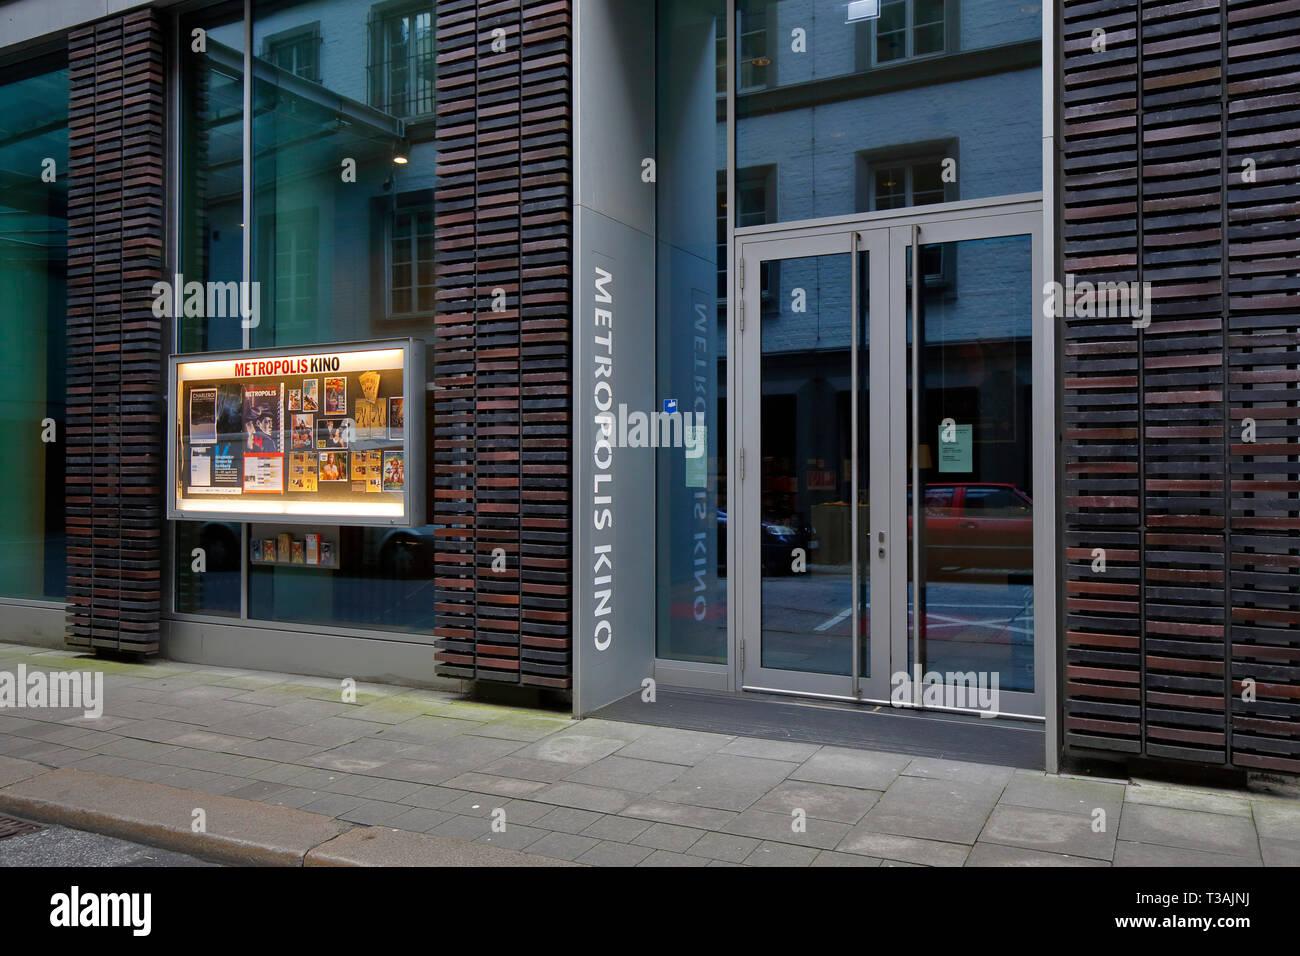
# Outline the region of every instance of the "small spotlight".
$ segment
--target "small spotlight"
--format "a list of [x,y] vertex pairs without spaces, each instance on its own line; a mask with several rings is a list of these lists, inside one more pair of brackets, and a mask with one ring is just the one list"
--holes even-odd
[[406,165],[409,161],[405,155],[398,154],[393,156],[393,162],[398,165]]

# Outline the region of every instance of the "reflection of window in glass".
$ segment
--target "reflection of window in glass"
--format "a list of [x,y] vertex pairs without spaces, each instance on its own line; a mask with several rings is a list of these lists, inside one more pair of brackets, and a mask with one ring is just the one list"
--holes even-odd
[[371,105],[397,117],[409,118],[431,114],[434,110],[436,50],[432,2],[423,4],[398,6],[387,5],[373,8],[370,23],[370,63],[368,68]]
[[389,315],[407,315],[433,311],[435,298],[434,263],[434,211],[431,203],[417,206],[399,207],[393,214],[391,229],[389,285]]
[[[737,93],[767,88],[772,65],[772,52],[769,48],[766,3],[744,3],[744,9],[737,9]],[[724,28],[720,33],[719,63],[726,63],[726,39]]]
[[879,211],[941,202],[945,201],[945,185],[942,179],[943,156],[910,161],[891,162],[872,167],[872,211]]
[[289,73],[314,82],[321,82],[320,59],[321,39],[318,22],[303,27],[273,35],[266,39],[262,59]]
[[317,278],[317,215],[314,209],[289,212],[280,212],[274,218],[264,217],[265,228],[274,228],[274,267],[271,274],[274,285],[274,314],[277,333],[289,330],[314,328]]
[[[736,170],[735,185],[737,206],[736,225],[737,229],[777,222],[776,193],[776,166],[769,165]],[[718,261],[719,267],[719,297],[725,297],[727,282],[726,270],[727,258],[727,233],[725,193],[725,175],[720,172],[719,177]],[[774,307],[778,263],[765,261],[761,268],[761,298],[764,316]]]
[[874,22],[873,64],[879,64],[946,52],[946,0],[884,0],[881,5],[880,15]]

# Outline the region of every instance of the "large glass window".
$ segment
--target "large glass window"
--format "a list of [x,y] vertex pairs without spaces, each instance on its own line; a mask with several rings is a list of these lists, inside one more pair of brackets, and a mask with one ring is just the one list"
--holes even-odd
[[[181,19],[182,50],[179,57],[182,103],[179,120],[181,165],[180,172],[179,272],[186,282],[238,282],[243,278],[242,153],[243,131],[243,25],[237,4]],[[173,526],[175,582],[174,608],[177,612],[237,617],[241,611],[242,526],[223,522],[176,521]],[[236,350],[244,344],[240,319],[181,315],[175,318],[177,352]],[[195,50],[194,33],[203,30],[203,50]]]
[[[431,343],[434,312],[434,3],[370,4],[356,0],[258,1],[252,4],[251,123],[241,110],[244,87],[239,20],[210,30],[209,56],[188,66],[183,127],[192,129],[183,158],[182,180],[219,180],[221,189],[194,187],[182,212],[187,268],[203,278],[241,278],[245,225],[248,229],[248,266],[259,309],[246,330],[237,318],[195,318],[181,321],[183,351],[296,346],[413,336]],[[433,574],[435,528],[396,529],[327,526],[295,529],[295,536],[318,530],[333,549],[331,567],[271,564],[249,559],[253,542],[279,536],[277,527],[178,523],[176,610],[247,615],[248,619],[428,632],[434,625]],[[196,546],[230,555],[234,576],[246,572],[247,588],[195,584],[187,556]],[[252,166],[241,165],[244,129],[251,126]],[[245,189],[252,211],[244,223]]]
[[[701,424],[698,458],[689,458],[682,447],[658,451],[657,492],[657,653],[661,658],[724,664],[727,644],[726,343],[727,228],[725,106],[718,68],[725,63],[725,0],[661,0],[658,6],[657,52],[658,182],[673,184],[658,191],[657,212],[658,355],[657,374],[659,396]],[[744,188],[762,191],[764,174],[758,170]],[[757,51],[757,26],[745,40]],[[762,67],[754,60],[752,77],[760,77]]]
[[0,524],[0,597],[60,601],[65,593],[66,553],[64,522],[65,482],[65,342],[67,266],[68,76],[65,57],[60,55],[0,70],[0,303],[0,426],[7,437],[6,465],[0,469],[0,497],[6,514]]
[[[736,93],[736,167],[773,167],[779,207],[765,212],[769,221],[787,222],[905,206],[1033,192],[1041,190],[1041,8],[983,0],[883,0],[874,19],[848,19],[845,5],[796,0],[736,0],[736,30],[742,44],[733,67]],[[738,191],[734,222],[740,226],[760,196]],[[904,157],[917,144],[943,144],[938,155]],[[863,156],[901,160],[864,171]]]

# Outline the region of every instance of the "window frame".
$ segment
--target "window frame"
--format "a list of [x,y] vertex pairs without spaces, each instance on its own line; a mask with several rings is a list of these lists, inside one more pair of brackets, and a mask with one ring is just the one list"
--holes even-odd
[[[859,21],[856,25],[854,41],[855,72],[865,72],[878,69],[886,69],[919,61],[951,55],[961,51],[961,0],[944,0],[943,30],[944,42],[941,50],[920,54],[914,53],[915,9],[916,0],[902,0],[905,6],[905,23],[904,32],[906,51],[903,55],[883,62],[877,59],[877,28],[881,17]],[[882,14],[884,4],[887,0],[881,0]]]
[[[280,70],[310,82],[322,84],[322,53],[323,41],[319,20],[287,29],[267,36],[263,38],[260,59]],[[314,69],[312,75],[307,75],[285,68],[274,58],[277,50],[300,44],[304,41],[314,41],[311,47],[314,58]]]
[[[422,111],[409,109],[400,114],[393,112],[393,93],[392,70],[396,61],[386,54],[387,35],[384,28],[394,20],[423,13],[429,13],[432,61],[436,64],[437,52],[437,10],[435,0],[390,0],[370,6],[367,18],[367,68],[366,72],[367,102],[371,107],[403,120],[409,124],[432,121],[436,113],[437,101],[436,77],[430,84],[428,108]],[[408,95],[411,83],[409,76],[406,83]],[[405,62],[411,62],[409,51]]]

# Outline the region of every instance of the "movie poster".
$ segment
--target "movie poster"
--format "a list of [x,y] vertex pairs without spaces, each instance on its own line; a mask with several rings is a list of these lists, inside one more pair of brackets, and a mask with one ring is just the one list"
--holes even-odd
[[348,446],[347,434],[348,430],[348,420],[343,418],[329,418],[321,417],[316,421],[317,450],[345,450]]
[[404,491],[404,453],[400,451],[383,451],[383,491]]
[[319,454],[319,476],[321,482],[348,481],[348,454],[344,452],[324,452]]
[[319,393],[318,389],[319,379],[304,379],[302,383],[301,408],[302,412],[319,412]]
[[404,440],[404,429],[405,425],[404,412],[404,397],[391,397],[387,399],[388,405],[388,439],[398,441]]
[[345,377],[327,377],[324,379],[325,385],[325,414],[332,415],[347,415],[347,383]]
[[302,389],[290,389],[288,392],[288,410],[291,412],[298,412],[302,411]]
[[307,413],[294,413],[291,417],[291,449],[296,450],[304,449],[308,450],[313,449],[314,415]]
[[245,387],[244,392],[243,421],[246,453],[271,454],[283,452],[282,439],[281,394],[279,387]]
[[217,440],[217,388],[193,389],[189,394],[189,441],[193,444],[214,444]]

